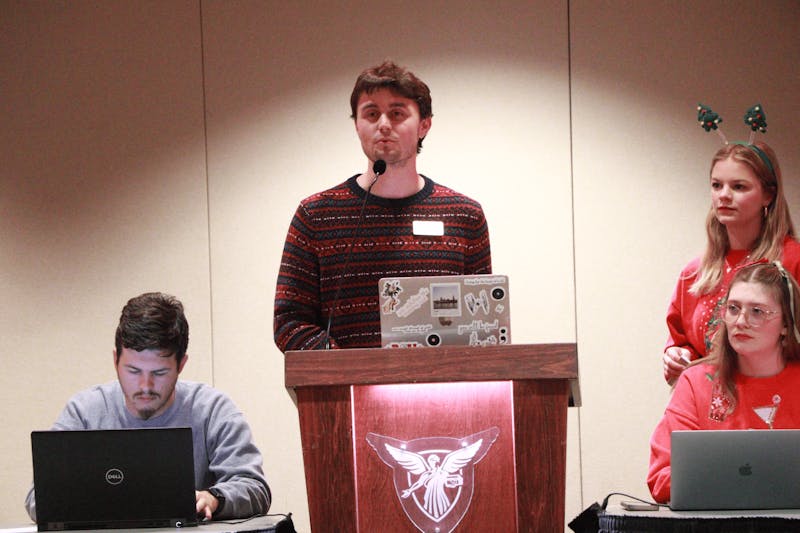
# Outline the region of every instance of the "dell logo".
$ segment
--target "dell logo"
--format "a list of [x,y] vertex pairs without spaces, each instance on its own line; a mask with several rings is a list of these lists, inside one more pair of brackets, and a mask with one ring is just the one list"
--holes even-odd
[[112,485],[117,485],[123,482],[124,476],[121,470],[114,468],[107,470],[105,476],[105,481]]
[[752,469],[751,464],[747,463],[741,466],[740,466],[738,470],[740,475],[744,476],[748,476],[752,475]]

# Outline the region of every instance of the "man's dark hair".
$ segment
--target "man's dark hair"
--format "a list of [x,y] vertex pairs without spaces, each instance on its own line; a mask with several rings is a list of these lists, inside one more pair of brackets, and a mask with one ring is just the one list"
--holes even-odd
[[166,351],[175,356],[178,365],[186,355],[189,330],[182,303],[174,296],[155,292],[144,294],[130,299],[124,307],[121,314],[115,337],[115,344],[118,362],[123,348],[141,351],[150,349]]
[[[388,89],[399,96],[413,100],[417,103],[421,119],[433,117],[432,108],[432,102],[429,87],[412,72],[405,68],[399,66],[389,59],[381,64],[364,70],[358,77],[350,97],[351,113],[351,118],[356,118],[358,100],[363,93],[370,94],[379,89]],[[417,153],[422,149],[422,139],[418,139]]]

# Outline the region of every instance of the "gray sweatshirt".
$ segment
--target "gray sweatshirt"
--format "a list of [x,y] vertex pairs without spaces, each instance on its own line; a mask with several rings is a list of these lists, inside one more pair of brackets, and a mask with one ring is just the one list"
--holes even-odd
[[[214,519],[241,518],[267,513],[271,503],[271,493],[262,470],[262,456],[252,441],[251,431],[242,414],[226,395],[202,383],[180,381],[176,383],[174,402],[164,413],[148,420],[142,420],[132,415],[126,408],[122,391],[118,381],[101,384],[78,393],[71,398],[53,426],[54,430],[106,429],[125,429],[167,427],[191,427],[193,434],[195,481],[196,490],[218,489],[226,499],[222,510],[215,515]],[[36,520],[35,495],[33,485],[25,499],[25,506],[32,520]]]

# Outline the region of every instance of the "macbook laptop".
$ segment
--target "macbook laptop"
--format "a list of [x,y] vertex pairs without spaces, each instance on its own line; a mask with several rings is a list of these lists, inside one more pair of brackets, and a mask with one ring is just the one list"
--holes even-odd
[[197,526],[195,498],[193,450],[191,427],[178,428],[62,431],[35,431],[31,433],[34,484],[38,531],[81,529],[164,527]]
[[458,275],[452,276],[395,277],[379,279],[380,318],[382,346],[395,348],[400,347],[468,345],[479,346],[511,343],[509,282],[506,275]]
[[671,438],[671,495],[670,508],[674,510],[705,510],[792,509],[800,508],[800,491],[797,484],[800,479],[800,430],[697,430],[693,431],[673,431]]

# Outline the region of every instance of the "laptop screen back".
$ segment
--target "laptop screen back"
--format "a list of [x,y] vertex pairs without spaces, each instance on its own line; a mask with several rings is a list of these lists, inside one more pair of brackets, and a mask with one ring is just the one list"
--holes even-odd
[[457,275],[381,278],[378,285],[380,304],[381,339],[382,347],[453,346],[482,346],[511,343],[509,283],[506,275]]
[[702,510],[793,509],[800,508],[800,491],[797,486],[800,475],[800,430],[698,430],[694,431],[673,431],[671,441],[671,495],[670,508],[674,510]]
[[176,527],[196,525],[193,450],[191,428],[177,428],[66,431],[33,431],[31,435],[37,522],[39,531],[78,529],[160,527]]

